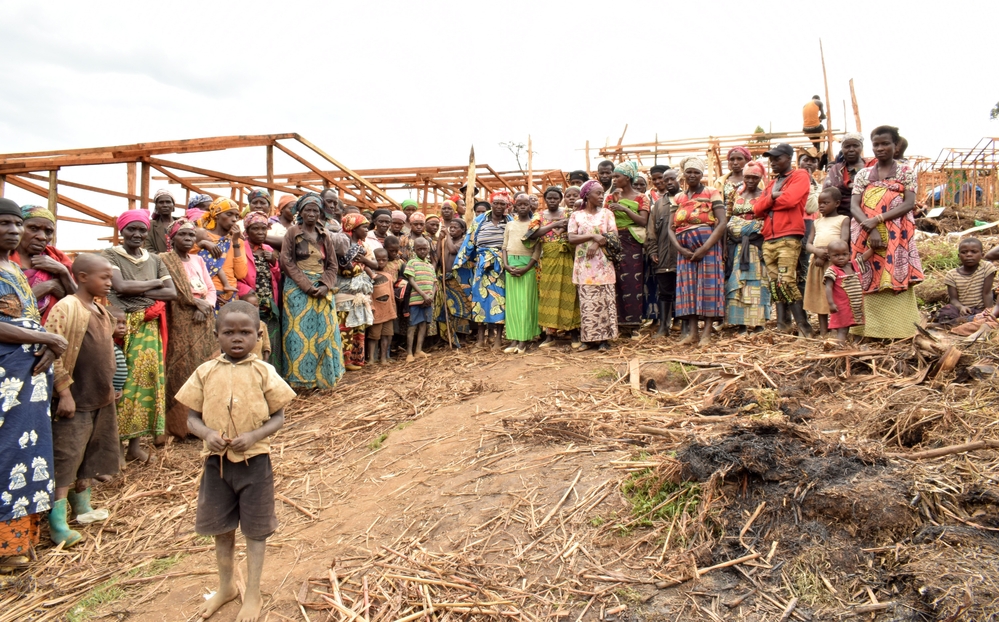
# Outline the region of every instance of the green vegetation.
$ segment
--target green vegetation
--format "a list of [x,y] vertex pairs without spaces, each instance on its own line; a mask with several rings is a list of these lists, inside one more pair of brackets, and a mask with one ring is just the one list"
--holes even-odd
[[96,618],[95,612],[104,606],[111,604],[126,597],[126,589],[118,583],[124,579],[152,576],[163,574],[181,560],[185,555],[177,554],[170,557],[157,559],[133,569],[123,575],[104,582],[86,594],[77,605],[67,612],[66,617],[67,622],[82,622]]
[[602,368],[595,371],[594,374],[597,379],[606,380],[614,380],[618,379],[619,375],[615,369],[609,368]]
[[634,604],[642,602],[644,599],[641,593],[629,586],[625,586],[617,589],[614,593],[624,602]]
[[631,513],[635,520],[633,526],[650,527],[658,520],[670,520],[683,513],[691,513],[695,511],[700,501],[700,485],[695,482],[687,482],[675,483],[659,476],[651,469],[644,469],[629,476],[622,486],[622,493],[631,505]]
[[593,527],[599,527],[606,523],[606,519],[600,516],[595,516],[590,519],[589,523]]
[[403,421],[398,424],[394,429],[400,431],[405,429],[410,426],[415,422],[411,421]]
[[369,450],[376,451],[381,448],[381,447],[384,442],[389,436],[387,432],[381,434],[374,440],[368,445]]
[[918,247],[924,272],[947,271],[960,266],[960,259],[958,253],[958,245],[948,242],[943,235],[919,242]]

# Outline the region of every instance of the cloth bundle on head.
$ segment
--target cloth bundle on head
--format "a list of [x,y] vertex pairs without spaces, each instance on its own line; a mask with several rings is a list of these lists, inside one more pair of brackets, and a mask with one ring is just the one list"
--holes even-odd
[[122,231],[126,226],[134,222],[142,222],[148,229],[151,221],[149,211],[142,209],[134,209],[130,210],[127,210],[120,215],[117,220],[117,227],[118,231]]
[[750,152],[746,147],[742,146],[737,146],[730,149],[726,155],[726,159],[728,159],[735,153],[741,154],[747,161],[752,161],[752,156]]
[[638,177],[638,164],[633,161],[625,161],[615,166],[614,171],[616,173],[624,175],[633,181]]
[[418,209],[419,205],[415,200],[411,199],[407,199],[401,202],[401,208],[404,209],[408,207],[412,207]]
[[362,215],[358,213],[349,213],[342,216],[341,223],[344,232],[349,233],[356,229],[359,226],[369,224],[368,220]]
[[272,210],[272,216],[278,216],[285,206],[297,200],[293,195],[285,195],[279,200]]
[[263,213],[254,211],[246,215],[243,220],[244,230],[249,230],[250,225],[259,224],[264,224],[270,227],[270,221],[268,216]]
[[0,198],[0,215],[12,215],[23,218],[22,213],[22,209],[12,200],[4,198]]
[[743,170],[743,175],[757,173],[762,179],[766,179],[766,168],[761,162],[757,161],[750,161]]
[[680,170],[684,172],[689,169],[694,169],[704,173],[707,168],[707,164],[702,158],[695,156],[691,156],[682,160],[680,164]]
[[421,212],[416,212],[410,216],[409,221],[411,223],[426,223],[426,216]]
[[580,187],[579,193],[579,197],[585,206],[587,196],[593,191],[599,188],[602,192],[603,187],[598,180],[589,180]]
[[188,209],[196,208],[201,205],[205,203],[209,203],[210,204],[213,200],[211,196],[204,194],[194,194],[188,202]]
[[320,221],[324,221],[325,217],[323,208],[324,204],[320,195],[310,191],[298,199],[292,211],[297,224],[302,224],[301,212],[307,205],[314,205],[319,209],[320,215]]
[[240,212],[238,204],[230,199],[223,197],[219,197],[213,201],[206,212],[201,217],[198,222],[198,225],[205,229],[214,229],[217,224],[217,220],[218,216],[225,212],[232,211]]
[[[406,222],[407,218],[405,212],[398,210],[393,210],[390,215],[391,216],[391,220],[395,221],[399,221]],[[405,201],[404,204],[405,207]]]
[[175,220],[167,232],[167,238],[172,239],[178,233],[183,230],[190,230],[194,231],[196,228],[192,222],[186,218],[182,218]]
[[153,200],[154,205],[161,197],[168,197],[176,205],[176,201],[172,193],[167,189],[163,188],[158,190],[154,195]]
[[509,191],[505,190],[498,190],[491,193],[489,197],[489,203],[495,202],[498,198],[504,200],[508,203],[512,203],[512,200]]
[[457,211],[457,204],[454,200],[449,199],[442,202],[442,209],[444,206],[448,206],[453,210]]
[[55,217],[50,210],[45,207],[34,205],[25,205],[21,207],[21,215],[24,220],[31,218],[43,218],[49,220],[54,224],[56,221]]
[[864,136],[857,132],[847,132],[842,137],[841,144],[846,142],[848,140],[854,140],[858,142],[862,145],[864,144]]

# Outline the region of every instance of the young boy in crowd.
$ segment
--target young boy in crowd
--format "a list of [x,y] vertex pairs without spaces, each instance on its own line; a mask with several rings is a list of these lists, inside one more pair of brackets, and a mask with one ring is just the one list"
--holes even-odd
[[952,325],[962,324],[970,321],[978,314],[993,308],[995,304],[993,288],[996,272],[996,268],[991,262],[983,261],[983,246],[980,240],[973,237],[962,239],[959,244],[958,251],[960,266],[947,272],[944,278],[944,283],[947,288],[949,303],[938,311],[935,321],[941,324]]
[[261,333],[258,309],[246,301],[233,301],[223,306],[217,315],[215,331],[222,355],[199,366],[177,394],[177,400],[189,407],[188,430],[205,442],[201,454],[205,461],[199,489],[195,532],[215,537],[220,588],[200,609],[201,618],[207,618],[239,594],[235,581],[235,528],[239,526],[246,540],[247,578],[242,606],[236,619],[243,621],[256,620],[262,605],[260,582],[265,553],[266,539],[277,529],[269,438],[283,426],[284,408],[296,395],[271,365],[252,354]]
[[[411,362],[416,358],[423,358],[427,356],[422,350],[428,323],[431,319],[433,302],[436,288],[436,281],[432,265],[427,261],[430,251],[429,242],[423,238],[417,238],[414,243],[414,252],[416,256],[412,258],[407,262],[404,274],[410,286],[411,290],[409,301],[409,323],[407,331],[407,362]],[[414,336],[416,340],[416,348],[414,353]]]
[[55,479],[55,501],[49,516],[51,540],[68,548],[82,539],[81,534],[68,527],[69,505],[82,525],[108,518],[107,510],[94,510],[91,505],[90,479],[104,476],[109,477],[119,472],[119,444],[113,379],[117,370],[113,342],[116,320],[95,298],[106,297],[111,289],[112,265],[100,255],[82,254],[73,262],[72,271],[78,286],[77,292],[58,301],[49,314],[45,325],[46,331],[66,337],[68,344],[65,354],[54,362],[54,388],[57,398],[52,420]]
[[113,336],[116,370],[113,379],[113,384],[115,392],[115,397],[116,403],[122,396],[124,386],[127,380],[128,371],[126,359],[122,349],[124,339],[127,329],[127,325],[126,316],[123,310],[116,306],[112,305],[108,305],[107,309],[115,321],[115,326]]
[[394,333],[393,322],[398,314],[394,297],[394,284],[398,275],[387,270],[388,254],[383,247],[374,251],[377,268],[374,273],[372,299],[371,303],[374,323],[367,331],[369,358],[369,364],[375,364],[379,359],[379,345],[381,354],[380,363],[388,363],[392,337]]

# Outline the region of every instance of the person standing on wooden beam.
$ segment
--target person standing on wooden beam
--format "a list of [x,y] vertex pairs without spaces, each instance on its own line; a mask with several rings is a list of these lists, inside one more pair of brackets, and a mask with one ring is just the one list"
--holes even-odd
[[175,220],[174,211],[176,206],[174,196],[166,189],[159,189],[154,196],[154,207],[152,212],[149,233],[145,241],[144,248],[147,252],[154,253],[168,252],[167,235]]
[[817,152],[821,153],[821,134],[826,130],[821,122],[827,118],[824,112],[824,106],[819,95],[814,95],[804,106],[802,111],[803,119],[803,132],[808,135],[818,135],[818,138],[812,138],[811,141],[813,146]]

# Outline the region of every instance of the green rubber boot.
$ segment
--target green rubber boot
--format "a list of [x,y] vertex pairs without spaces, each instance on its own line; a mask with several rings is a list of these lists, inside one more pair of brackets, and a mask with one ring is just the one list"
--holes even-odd
[[50,536],[54,544],[63,544],[65,548],[71,547],[83,539],[80,533],[69,528],[67,522],[67,509],[68,503],[67,499],[61,499],[54,502],[53,506],[49,514]]
[[77,492],[72,487],[68,493],[67,499],[71,508],[73,513],[77,515],[86,514],[94,511],[91,505],[91,488],[88,488],[81,492]]

